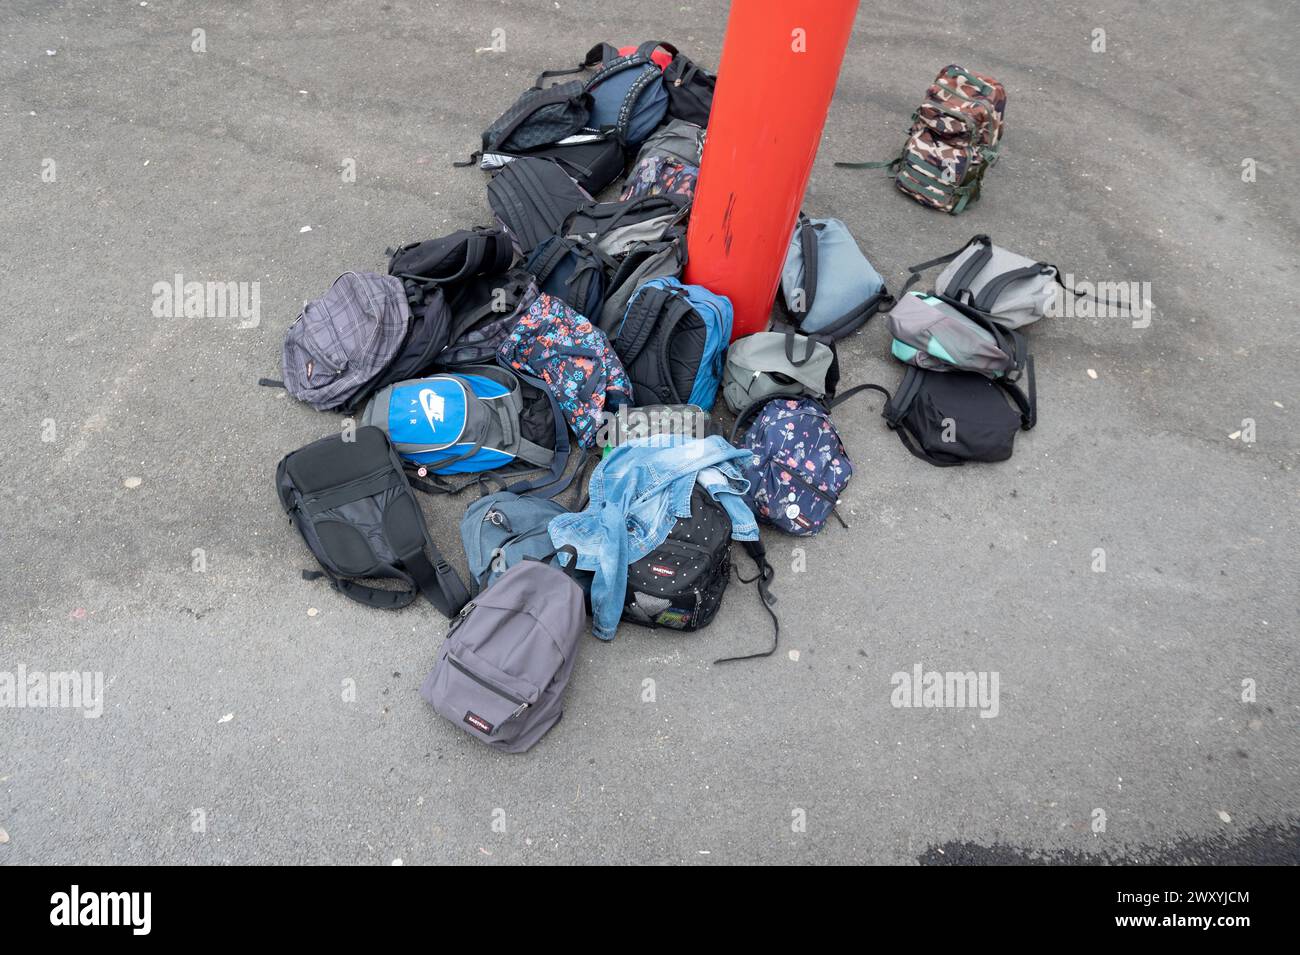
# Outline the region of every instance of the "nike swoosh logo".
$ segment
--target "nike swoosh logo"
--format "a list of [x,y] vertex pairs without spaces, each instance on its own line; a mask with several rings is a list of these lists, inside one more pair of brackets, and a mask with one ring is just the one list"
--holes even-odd
[[431,427],[436,427],[435,422],[444,422],[444,409],[445,403],[443,397],[439,395],[432,389],[422,389],[419,393],[419,399],[421,407]]

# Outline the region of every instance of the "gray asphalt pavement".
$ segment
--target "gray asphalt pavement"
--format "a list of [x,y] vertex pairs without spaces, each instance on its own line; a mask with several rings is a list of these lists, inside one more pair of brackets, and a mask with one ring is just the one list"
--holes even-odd
[[[1291,113],[1300,12],[1287,2],[1061,5],[1034,0],[863,4],[804,207],[843,219],[893,286],[909,264],[952,250],[977,231],[1084,279],[1151,283],[1152,321],[1059,317],[1033,327],[1041,421],[1004,464],[937,470],[908,455],[864,396],[836,416],[857,468],[837,525],[810,541],[764,535],[777,564],[783,646],[768,660],[713,668],[710,661],[766,641],[768,622],[752,589],[732,584],[715,625],[688,637],[624,627],[613,643],[584,642],[562,723],[527,756],[490,753],[437,716],[416,695],[446,626],[427,604],[390,615],[352,604],[298,574],[312,562],[280,511],[271,480],[281,455],[335,428],[335,421],[254,382],[277,372],[283,329],[343,269],[382,269],[384,247],[488,220],[483,173],[449,166],[539,70],[576,61],[593,42],[668,38],[704,65],[717,65],[727,14],[722,0],[655,3],[620,0],[146,4],[0,0],[0,321],[5,441],[0,448],[0,672],[102,672],[102,711],[0,706],[0,863],[664,863],[1300,861],[1297,500],[1297,138]],[[956,218],[904,200],[879,174],[831,168],[835,159],[890,158],[927,83],[950,61],[994,74],[1009,88],[1005,148],[980,204]],[[922,670],[998,673],[998,713],[892,706],[892,674]],[[155,284],[184,280],[258,283],[261,321],[155,316]],[[875,320],[842,348],[846,381],[898,382],[883,322]],[[430,527],[457,557],[459,503],[427,500]]]

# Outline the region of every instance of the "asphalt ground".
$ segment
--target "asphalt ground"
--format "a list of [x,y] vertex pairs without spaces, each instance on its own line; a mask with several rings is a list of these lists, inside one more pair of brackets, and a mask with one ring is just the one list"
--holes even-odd
[[[1300,748],[1297,738],[1297,224],[1294,48],[1300,17],[1294,4],[1116,3],[1099,10],[1041,2],[879,3],[861,9],[804,205],[812,215],[841,217],[891,285],[914,263],[954,249],[976,232],[1086,279],[1149,283],[1155,307],[1147,328],[1123,318],[1051,318],[1030,329],[1039,375],[1040,422],[1004,464],[935,470],[907,454],[864,396],[836,416],[858,471],[841,505],[848,524],[803,541],[764,532],[777,564],[783,646],[768,660],[715,668],[710,661],[766,641],[768,622],[752,589],[733,584],[712,627],[688,636],[623,627],[613,643],[584,640],[562,723],[527,756],[492,753],[435,715],[416,693],[447,625],[427,604],[390,615],[352,604],[298,573],[312,561],[280,511],[271,480],[278,459],[338,423],[254,382],[277,372],[283,329],[343,269],[383,269],[385,246],[488,221],[483,173],[449,166],[540,69],[575,62],[593,42],[665,37],[708,67],[718,63],[726,3],[548,2],[121,4],[0,0],[0,327],[5,339],[0,494],[0,670],[102,672],[102,715],[52,708],[0,708],[0,863],[815,863],[1296,861]],[[929,212],[899,196],[880,175],[831,168],[835,159],[890,158],[927,83],[950,61],[996,75],[1009,89],[1005,149],[979,204],[958,218]],[[999,712],[893,707],[892,674],[922,669],[999,674]],[[187,280],[259,283],[260,321],[155,317],[153,287],[179,273]],[[883,322],[874,321],[842,346],[846,381],[898,382]],[[456,555],[461,501],[425,501],[432,532]]]

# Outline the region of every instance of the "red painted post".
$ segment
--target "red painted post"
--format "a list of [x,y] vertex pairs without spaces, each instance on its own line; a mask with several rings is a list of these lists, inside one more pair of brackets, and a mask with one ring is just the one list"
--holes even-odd
[[797,4],[786,0],[732,0],[700,173],[690,219],[686,280],[731,298],[735,311],[732,339],[766,329],[787,248],[803,198],[857,10],[859,0],[819,0]]

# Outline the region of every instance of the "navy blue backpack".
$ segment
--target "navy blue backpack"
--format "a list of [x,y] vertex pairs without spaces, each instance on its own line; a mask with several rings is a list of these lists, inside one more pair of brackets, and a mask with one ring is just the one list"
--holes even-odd
[[598,318],[604,304],[606,260],[596,248],[575,237],[556,235],[540,243],[530,256],[525,267],[534,278],[539,289],[562,300],[581,315],[593,319]]
[[[738,414],[731,443],[751,452],[751,457],[737,462],[750,484],[745,499],[759,520],[794,536],[810,536],[819,532],[833,514],[844,527],[848,526],[835,509],[854,472],[842,440],[830,417],[831,409],[852,395],[868,389],[878,391],[889,398],[889,391],[879,386],[865,383],[843,392],[839,397],[824,404],[808,397],[770,398],[755,402]],[[747,419],[758,413],[739,443],[735,437]]]
[[607,43],[598,44],[589,51],[581,64],[576,69],[547,71],[538,76],[538,87],[549,76],[578,73],[594,67],[596,72],[586,82],[585,91],[592,98],[588,125],[598,130],[611,129],[626,148],[635,148],[663,122],[669,106],[669,94],[664,82],[663,68],[651,58],[660,47],[671,56],[677,56],[676,47],[661,41],[649,41],[639,45],[633,52],[621,56],[618,49]]

